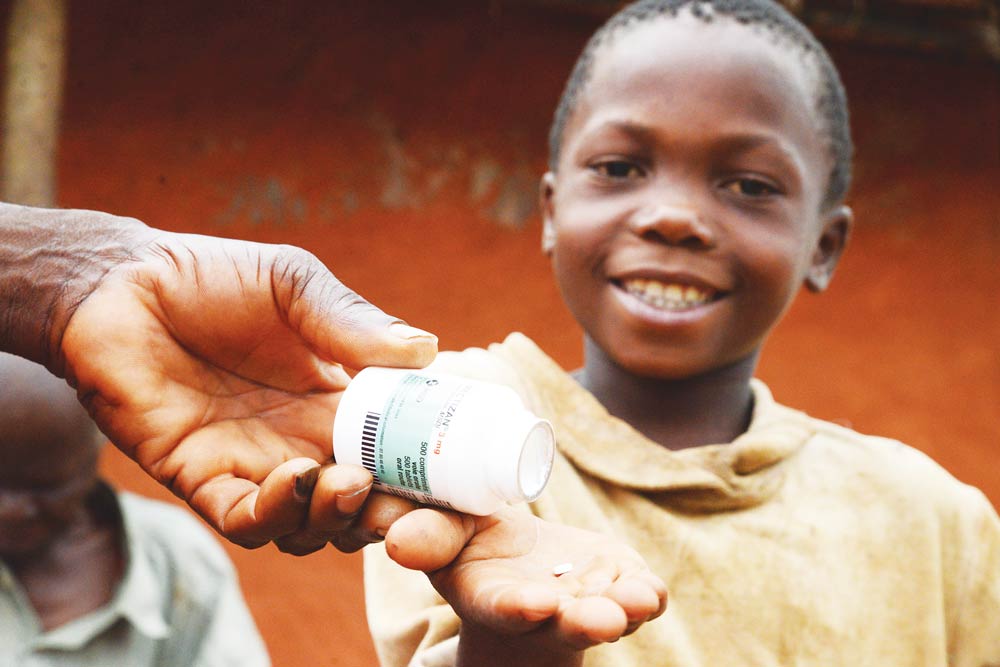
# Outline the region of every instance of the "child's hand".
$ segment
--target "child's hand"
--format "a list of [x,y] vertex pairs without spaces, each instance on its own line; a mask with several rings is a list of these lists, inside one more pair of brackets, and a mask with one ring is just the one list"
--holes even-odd
[[[568,654],[604,642],[612,642],[634,631],[643,623],[662,614],[666,606],[667,590],[662,580],[651,572],[639,554],[611,537],[544,521],[524,512],[509,509],[488,517],[444,517],[441,513],[423,514],[431,510],[418,510],[401,518],[388,532],[386,544],[389,555],[403,566],[426,569],[423,554],[435,534],[449,534],[460,521],[472,538],[451,564],[427,573],[434,586],[463,620],[462,643],[468,634],[477,638],[502,635],[497,644],[509,649],[514,643],[533,653]],[[434,524],[449,521],[454,523],[434,531]]]

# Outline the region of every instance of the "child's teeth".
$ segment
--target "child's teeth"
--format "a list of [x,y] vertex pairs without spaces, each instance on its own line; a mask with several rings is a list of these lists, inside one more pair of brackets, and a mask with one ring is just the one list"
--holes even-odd
[[627,291],[644,302],[655,307],[671,310],[678,310],[690,308],[705,303],[710,300],[711,294],[695,286],[676,284],[665,284],[655,280],[633,279],[624,282],[624,286]]

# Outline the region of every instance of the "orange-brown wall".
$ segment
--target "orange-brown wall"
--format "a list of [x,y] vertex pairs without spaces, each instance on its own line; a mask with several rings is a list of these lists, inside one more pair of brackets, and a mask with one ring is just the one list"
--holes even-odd
[[[125,213],[166,229],[297,244],[314,252],[346,282],[389,311],[440,335],[443,349],[487,344],[514,330],[526,331],[567,368],[580,363],[580,333],[561,303],[538,247],[539,223],[533,208],[537,178],[544,168],[546,128],[569,67],[597,20],[565,11],[517,6],[514,2],[229,2],[90,0],[72,4],[69,75],[60,161],[60,205]],[[830,292],[817,297],[804,294],[767,346],[759,372],[782,401],[857,429],[899,438],[931,454],[963,480],[981,487],[1000,506],[1000,267],[1000,77],[995,66],[837,46],[833,49],[851,97],[858,146],[857,181],[851,198],[859,225]],[[253,553],[230,547],[252,609],[278,665],[374,665],[363,616],[358,558],[329,551],[296,560],[267,547]],[[112,449],[103,469],[119,485],[173,501]]]

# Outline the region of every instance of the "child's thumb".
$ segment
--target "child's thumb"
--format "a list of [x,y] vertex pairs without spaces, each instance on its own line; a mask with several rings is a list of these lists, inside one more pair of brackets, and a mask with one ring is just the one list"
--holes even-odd
[[432,572],[448,565],[455,559],[475,533],[475,523],[472,517],[458,513],[428,508],[421,508],[408,513],[393,523],[386,535],[385,544],[388,555],[396,562],[406,568],[428,572]]

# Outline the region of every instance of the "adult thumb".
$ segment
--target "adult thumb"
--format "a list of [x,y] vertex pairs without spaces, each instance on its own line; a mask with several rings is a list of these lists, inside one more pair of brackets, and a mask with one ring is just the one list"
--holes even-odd
[[341,282],[313,254],[298,248],[283,246],[272,263],[272,289],[279,306],[283,309],[290,326],[295,329],[320,357],[356,369],[372,366],[420,368],[430,363],[437,353],[437,336],[413,327],[379,309]]

